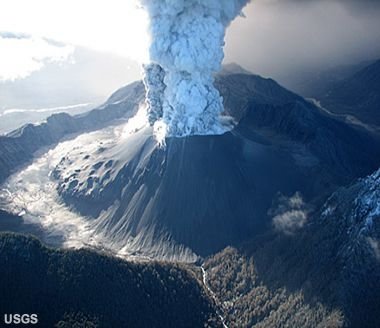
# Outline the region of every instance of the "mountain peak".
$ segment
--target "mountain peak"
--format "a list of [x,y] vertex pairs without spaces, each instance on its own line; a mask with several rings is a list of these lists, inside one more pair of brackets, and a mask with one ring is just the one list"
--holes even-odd
[[224,65],[223,64],[222,70],[220,73],[221,75],[240,74],[249,75],[253,75],[253,73],[247,70],[238,64],[233,62],[232,63],[228,63]]

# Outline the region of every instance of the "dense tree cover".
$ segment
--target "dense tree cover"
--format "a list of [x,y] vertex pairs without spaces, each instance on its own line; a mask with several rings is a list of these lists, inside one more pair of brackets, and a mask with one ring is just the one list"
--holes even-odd
[[0,313],[38,313],[39,327],[56,327],[60,328],[73,327],[216,327],[221,324],[215,316],[215,309],[193,273],[179,265],[156,263],[133,263],[87,250],[55,250],[47,248],[34,238],[6,233],[0,235]]
[[[216,294],[224,311],[229,327],[361,327],[380,327],[379,309],[380,305],[380,259],[378,243],[380,232],[380,226],[376,220],[380,214],[370,215],[372,205],[377,206],[372,190],[372,198],[367,199],[363,196],[356,199],[358,184],[332,195],[321,213],[317,213],[303,229],[292,235],[271,232],[237,248],[230,247],[209,258],[204,265],[208,273],[208,284]],[[359,200],[364,206],[358,205]]]
[[[204,267],[208,270],[209,284],[221,302],[220,306],[225,314],[229,328],[252,327],[262,328],[285,327],[299,328],[316,327],[343,327],[343,314],[338,310],[327,307],[317,300],[309,303],[302,291],[291,291],[284,286],[278,287],[267,283],[260,276],[266,272],[258,272],[254,259],[246,255],[235,248],[229,247],[207,261]],[[273,258],[268,260],[279,261]]]

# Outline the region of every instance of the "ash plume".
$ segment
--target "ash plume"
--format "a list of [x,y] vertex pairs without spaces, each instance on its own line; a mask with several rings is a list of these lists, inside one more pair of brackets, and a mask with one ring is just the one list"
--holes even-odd
[[242,9],[250,0],[141,0],[141,4],[147,11],[150,18],[150,28],[151,42],[149,51],[150,63],[145,66],[145,76],[144,80],[146,88],[149,121],[154,127],[156,135],[181,137],[189,135],[222,134],[225,130],[219,119],[223,109],[222,97],[213,85],[214,80],[213,74],[220,70],[224,55],[223,51],[225,31],[232,20],[241,13]]

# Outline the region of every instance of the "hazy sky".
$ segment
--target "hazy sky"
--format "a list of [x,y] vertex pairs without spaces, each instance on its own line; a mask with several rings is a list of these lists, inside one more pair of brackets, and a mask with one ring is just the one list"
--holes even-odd
[[[229,29],[226,38],[226,62],[234,61],[257,73],[267,76],[280,77],[295,71],[343,64],[380,57],[380,1],[374,0],[255,0],[245,9],[246,19],[238,18]],[[146,56],[148,38],[146,33],[147,17],[145,13],[137,8],[135,0],[2,0],[0,4],[0,69],[0,80],[22,78],[41,68],[46,62],[72,61],[73,45],[85,46],[95,50],[108,52],[142,61]],[[33,38],[21,37],[13,38],[3,32],[22,33],[33,36]],[[64,46],[47,42],[39,37],[47,37],[65,43]],[[129,76],[129,79],[138,78],[138,76]]]
[[[22,74],[22,70],[31,72],[49,61],[57,61],[72,60],[69,49],[52,44],[45,40],[41,41],[41,37],[45,37],[71,45],[84,46],[97,51],[102,51],[124,56],[138,60],[145,58],[148,39],[146,30],[147,20],[145,12],[137,9],[137,1],[131,0],[37,0],[1,0],[0,5],[0,55],[0,80],[22,77],[28,74]],[[7,38],[4,32],[21,33],[26,34],[24,38],[15,39],[11,37]],[[28,35],[33,37],[28,39]],[[12,70],[16,71],[12,75]]]
[[237,62],[257,73],[274,77],[286,75],[294,71],[339,65],[376,58],[380,58],[380,1],[370,0],[255,0],[245,10],[247,18],[237,20],[231,27],[226,38],[226,60]]

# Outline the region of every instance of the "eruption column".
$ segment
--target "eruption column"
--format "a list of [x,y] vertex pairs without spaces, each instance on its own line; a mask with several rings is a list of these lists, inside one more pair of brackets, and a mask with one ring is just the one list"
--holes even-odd
[[238,15],[249,0],[140,0],[149,15],[151,40],[150,49],[150,63],[145,66],[145,84],[147,97],[149,121],[154,126],[156,133],[165,136],[175,136],[180,137],[190,135],[220,134],[225,131],[220,121],[220,115],[223,110],[222,98],[214,86],[214,73],[220,70],[224,55],[223,51],[225,31],[230,22]]

